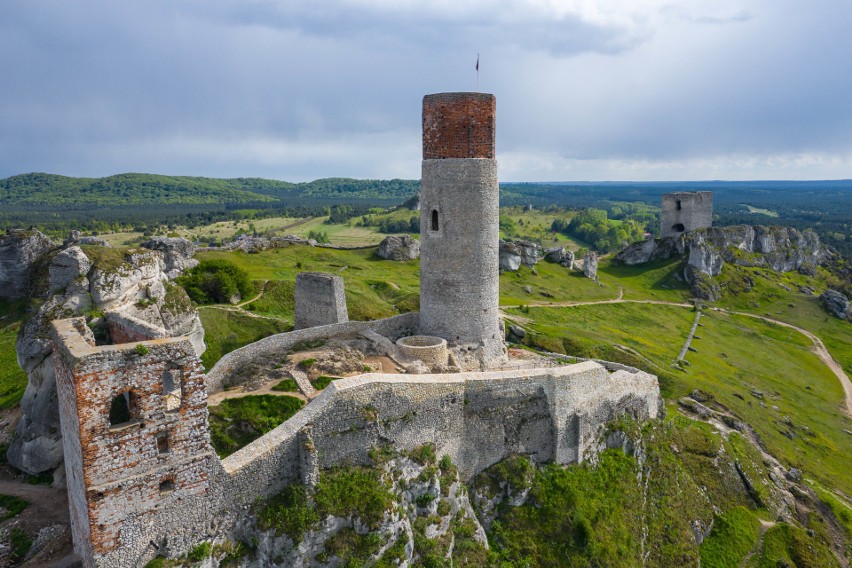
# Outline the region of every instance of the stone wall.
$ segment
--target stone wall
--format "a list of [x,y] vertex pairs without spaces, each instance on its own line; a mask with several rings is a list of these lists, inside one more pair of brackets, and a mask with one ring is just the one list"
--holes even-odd
[[[56,321],[53,326],[54,356],[73,531],[76,551],[100,566],[98,559],[109,558],[133,538],[128,523],[148,523],[147,517],[161,508],[180,507],[184,498],[207,493],[210,468],[218,461],[209,444],[207,398],[200,362],[187,338],[160,339],[129,346],[96,346],[83,318]],[[116,397],[128,404],[128,413],[119,419],[110,411]],[[178,404],[169,404],[168,396],[176,396]],[[162,533],[156,543],[168,539],[168,533]]]
[[479,93],[444,93],[425,97],[423,104],[423,153],[421,191],[421,248],[420,285],[421,333],[441,337],[453,344],[474,346],[479,354],[479,365],[484,368],[497,366],[507,358],[499,321],[499,194],[494,146],[495,100],[493,96]]
[[419,328],[419,313],[413,312],[375,321],[351,321],[344,323],[314,327],[270,336],[224,355],[206,375],[208,392],[214,392],[222,389],[228,377],[244,365],[260,358],[280,357],[297,342],[340,336],[353,336],[367,330],[372,330],[386,337],[396,339],[401,336],[415,334]]
[[661,226],[660,231],[661,238],[678,236],[693,230],[711,227],[713,213],[712,192],[706,191],[702,192],[676,192],[664,194],[662,198]]
[[[657,378],[641,372],[618,371],[611,373],[593,361],[555,368],[430,375],[367,374],[335,381],[299,413],[280,426],[220,462],[210,450],[207,428],[206,395],[192,346],[184,339],[145,341],[146,355],[127,347],[95,347],[86,340],[81,319],[56,322],[54,334],[64,431],[78,430],[80,436],[64,435],[69,489],[77,548],[87,566],[113,567],[142,565],[158,554],[181,555],[202,540],[227,536],[260,498],[269,497],[291,482],[315,483],[319,470],[342,463],[369,464],[369,448],[387,443],[403,451],[424,443],[436,443],[438,455],[449,455],[458,465],[463,481],[511,454],[524,454],[536,461],[577,462],[596,450],[600,430],[607,422],[626,413],[638,419],[655,418],[661,410]],[[129,385],[139,394],[138,422],[109,427],[106,401]],[[162,376],[168,364],[185,365],[183,404],[172,418],[164,411]],[[170,428],[171,453],[164,456],[157,452],[157,434]],[[160,483],[173,479],[175,487],[161,493]],[[87,527],[93,546],[87,549]],[[88,519],[80,513],[86,506]]]
[[348,316],[343,279],[339,276],[330,274],[314,272],[297,273],[294,297],[294,326],[297,330],[306,328],[348,322]]

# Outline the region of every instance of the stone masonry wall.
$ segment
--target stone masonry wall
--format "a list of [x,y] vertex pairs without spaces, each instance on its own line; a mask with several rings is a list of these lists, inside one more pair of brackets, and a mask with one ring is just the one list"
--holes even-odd
[[294,326],[297,330],[311,327],[348,322],[348,314],[343,281],[342,277],[330,274],[314,272],[297,273],[294,297]]
[[[63,433],[71,433],[70,437],[63,437],[67,473],[76,547],[83,557],[102,558],[122,548],[130,536],[127,532],[127,519],[143,520],[161,507],[178,506],[185,497],[206,494],[211,461],[217,461],[209,442],[206,390],[199,360],[187,338],[158,339],[130,346],[96,346],[87,339],[84,319],[55,321],[53,335]],[[129,392],[129,420],[116,424],[110,423],[110,408],[114,398]],[[80,542],[88,531],[91,550]],[[168,404],[167,395],[177,396],[178,405]],[[82,498],[79,491],[81,478],[85,488]]]
[[337,336],[351,336],[367,330],[373,330],[386,337],[395,339],[401,336],[416,334],[419,327],[419,313],[413,312],[375,321],[351,321],[344,323],[314,327],[270,336],[224,355],[206,375],[208,392],[214,392],[221,389],[229,375],[245,364],[262,357],[280,356],[297,342]]
[[[85,539],[87,525],[91,533],[92,549],[79,542],[77,548],[88,566],[111,567],[140,566],[158,554],[181,555],[202,540],[226,536],[258,500],[275,494],[290,482],[315,483],[319,470],[342,463],[369,464],[369,448],[388,443],[402,451],[430,441],[436,444],[439,455],[449,455],[458,465],[463,481],[511,454],[525,454],[537,461],[576,462],[595,450],[600,427],[624,413],[639,419],[655,418],[660,410],[657,378],[641,372],[617,371],[612,374],[594,361],[554,368],[428,375],[367,374],[335,381],[299,413],[277,428],[220,462],[210,449],[207,430],[206,394],[193,349],[187,340],[169,339],[144,342],[149,352],[141,355],[132,347],[90,345],[72,319],[54,324],[64,431],[75,428],[74,416],[79,422],[79,442],[72,436],[64,436],[72,514],[77,515],[75,540]],[[129,386],[139,393],[138,421],[111,427],[105,419],[106,401]],[[162,376],[169,363],[184,365],[183,405],[173,417],[164,411]],[[157,452],[156,435],[169,428],[171,453],[165,457]],[[171,478],[175,488],[161,493],[159,484]],[[81,461],[73,457],[75,443],[82,446]],[[396,318],[395,326],[412,319],[410,314]],[[89,518],[80,518],[81,507],[87,507]]]
[[705,191],[703,192],[676,192],[664,194],[662,198],[661,226],[660,234],[661,238],[670,237],[675,237],[687,232],[712,226],[713,207],[712,192]]

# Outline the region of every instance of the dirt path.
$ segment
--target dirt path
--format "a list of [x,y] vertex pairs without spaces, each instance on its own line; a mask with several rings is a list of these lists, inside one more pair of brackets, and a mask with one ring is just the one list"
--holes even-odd
[[843,388],[845,396],[844,412],[852,418],[852,383],[838,362],[833,359],[829,352],[820,338],[811,332],[803,328],[772,318],[743,312],[731,311],[721,308],[710,308],[713,310],[722,313],[739,315],[761,320],[794,330],[808,337],[812,341],[813,345],[812,350],[837,377]]
[[237,304],[235,306],[236,308],[240,308],[261,298],[264,294],[266,290],[267,285],[269,284],[269,280],[264,280],[259,293],[255,297]]
[[[802,334],[811,340],[813,346],[812,350],[823,363],[833,372],[840,382],[844,391],[844,402],[842,409],[847,416],[852,417],[852,383],[841,366],[831,355],[820,338],[811,332],[803,328],[772,318],[744,312],[732,311],[722,308],[713,307],[707,309],[726,314],[738,315],[761,320],[794,330]],[[545,303],[531,303],[526,305],[532,307],[570,307],[588,305],[594,305],[628,303],[675,306],[676,307],[693,308],[694,304],[665,301],[647,300],[623,300],[623,290],[620,288],[618,297],[610,300]],[[517,306],[501,306],[501,308],[515,307]],[[512,319],[521,319],[513,315]]]
[[208,396],[208,405],[212,406],[220,404],[224,399],[239,398],[251,395],[263,395],[286,396],[291,396],[308,402],[308,398],[299,392],[289,392],[272,390],[274,386],[281,382],[282,379],[276,378],[265,383],[258,389],[250,391],[245,391],[241,389],[237,389],[226,391],[219,391]]

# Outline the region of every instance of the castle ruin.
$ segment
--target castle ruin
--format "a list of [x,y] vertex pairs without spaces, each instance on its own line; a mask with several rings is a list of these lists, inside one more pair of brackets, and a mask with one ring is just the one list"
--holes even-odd
[[[370,322],[343,321],[271,336],[227,354],[205,376],[190,339],[132,336],[132,343],[97,346],[83,318],[54,321],[52,335],[74,546],[86,567],[140,567],[157,556],[179,557],[200,542],[230,538],[255,503],[294,483],[314,484],[320,470],[344,463],[370,465],[370,449],[386,443],[405,451],[428,442],[457,465],[462,482],[508,456],[522,454],[537,462],[576,463],[597,451],[606,423],[624,415],[646,420],[663,411],[656,377],[632,368],[590,361],[567,365],[554,360],[526,365],[509,363],[498,316],[498,199],[494,153],[494,96],[476,93],[453,93],[426,96],[423,109],[424,145],[422,215],[421,311]],[[221,390],[227,378],[257,359],[279,358],[297,343],[322,338],[367,340],[410,372],[365,373],[334,381],[291,419],[221,461],[210,446],[207,394]],[[462,353],[474,354],[465,363]]]
[[688,232],[698,229],[708,228],[712,226],[713,208],[713,193],[708,191],[700,192],[675,192],[664,194],[662,198],[662,206],[660,232],[660,238],[676,237]]

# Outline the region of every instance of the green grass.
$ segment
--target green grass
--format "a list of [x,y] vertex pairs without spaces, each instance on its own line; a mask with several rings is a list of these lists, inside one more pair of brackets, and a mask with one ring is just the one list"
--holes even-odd
[[[574,355],[600,357],[636,365],[660,376],[663,393],[669,399],[682,397],[697,388],[714,394],[717,400],[755,428],[768,451],[788,466],[795,466],[827,486],[836,487],[847,494],[852,493],[852,474],[847,457],[852,450],[852,438],[843,431],[852,429],[852,422],[838,410],[844,395],[836,376],[810,351],[811,341],[796,331],[743,316],[730,316],[715,312],[705,312],[693,344],[697,350],[688,354],[689,367],[683,372],[673,370],[670,365],[677,355],[692,323],[694,312],[689,309],[657,305],[617,304],[563,308],[530,308],[526,310],[508,310],[508,314],[530,318],[528,341],[537,346]],[[763,392],[763,399],[751,394],[752,389]]]
[[319,375],[312,383],[315,389],[320,390],[325,388],[334,381],[340,379],[340,377],[334,377],[323,375]]
[[[293,283],[298,272],[309,271],[327,272],[340,275],[344,279],[350,320],[364,321],[382,318],[418,309],[419,301],[419,261],[398,262],[386,261],[374,255],[374,249],[354,250],[338,250],[299,246],[293,246],[251,254],[239,252],[210,252],[198,254],[199,259],[228,259],[247,271],[254,280],[271,280],[273,295],[269,302],[255,301],[258,313],[267,313],[281,317],[292,317],[292,301],[289,296],[289,284],[272,284],[277,281]],[[275,306],[276,296],[280,302]]]
[[738,566],[742,559],[755,547],[760,533],[760,522],[753,512],[742,506],[738,506],[724,514],[715,516],[712,532],[702,543],[700,547],[701,566],[708,568],[723,568],[731,566]]
[[27,501],[18,497],[0,494],[0,508],[6,511],[0,516],[0,520],[6,520],[15,516],[16,516],[26,508],[29,504]]
[[0,301],[0,331],[0,408],[8,408],[16,406],[22,397],[27,386],[27,375],[18,365],[15,345],[18,333],[24,317],[24,306],[23,302],[12,303]]
[[299,392],[298,385],[294,379],[288,378],[289,379],[284,379],[271,388],[275,391],[288,392]]
[[682,260],[678,258],[653,262],[642,265],[628,266],[616,263],[609,258],[599,262],[598,275],[599,281],[616,288],[623,288],[624,299],[652,300],[682,303],[687,301],[691,297],[689,286],[677,279],[677,274],[682,270]]
[[209,407],[209,417],[211,442],[218,455],[223,459],[281,424],[302,408],[305,402],[294,397],[275,395],[250,395],[241,398],[225,399],[218,405]]
[[257,314],[281,318],[292,322],[294,311],[294,300],[295,280],[291,281],[268,281],[264,287],[263,296],[256,300],[244,306],[245,309]]
[[827,546],[804,529],[785,524],[780,524],[768,529],[764,535],[762,548],[760,554],[756,554],[746,566],[761,568],[774,568],[785,565],[803,568],[831,568],[839,565]]
[[260,318],[255,318],[233,311],[215,308],[205,308],[198,311],[205,330],[205,340],[207,348],[201,359],[206,370],[210,370],[222,356],[238,348],[261,339],[267,336],[292,330],[292,326],[289,322],[272,319]]
[[353,466],[343,466],[323,472],[317,485],[314,498],[317,510],[321,516],[332,515],[344,517],[353,516],[358,518],[365,524],[373,529],[377,528],[393,501],[393,496],[379,469]]

